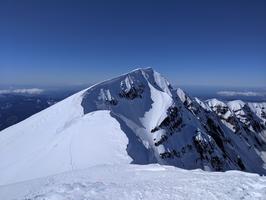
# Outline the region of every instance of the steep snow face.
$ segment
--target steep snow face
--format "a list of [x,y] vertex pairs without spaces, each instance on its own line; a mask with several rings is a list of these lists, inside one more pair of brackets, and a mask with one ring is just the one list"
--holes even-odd
[[195,100],[204,110],[209,111],[211,111],[211,109],[208,105],[208,104],[205,103],[196,97],[195,96]]
[[[151,133],[150,130],[159,125],[163,121],[167,114],[167,110],[173,103],[172,94],[169,88],[170,84],[158,73],[149,68],[147,69],[139,69],[131,72],[131,73],[123,75],[115,79],[109,80],[90,88],[84,93],[81,105],[83,106],[85,114],[97,110],[110,110],[112,116],[120,122],[122,130],[127,134],[130,139],[127,151],[128,150],[129,155],[133,158],[133,163],[144,164],[154,162],[161,162],[158,150],[154,148],[154,137]],[[143,149],[141,153],[139,153],[139,148]]]
[[[265,141],[266,141],[265,137],[266,129],[263,119],[261,117],[261,113],[263,113],[263,103],[246,103],[240,100],[230,101],[225,103],[217,100],[208,100],[207,102],[210,106],[213,111],[217,114],[225,126],[232,130],[238,137],[232,135],[230,141],[236,141],[234,146],[237,146],[239,150],[238,152],[238,156],[242,153],[241,160],[247,160],[243,163],[253,163],[253,166],[249,167],[260,166],[265,170],[266,168],[265,164],[266,158],[265,154],[266,150]],[[258,158],[254,159],[253,155],[260,158],[258,163]],[[245,167],[249,164],[244,164]]]
[[[249,107],[249,106],[242,101],[237,100],[235,101],[231,101],[227,103],[231,111],[234,112],[235,116],[238,118],[241,123],[252,129],[256,128],[258,127],[252,126],[251,121],[255,120],[256,116],[254,116],[254,112],[253,114]],[[255,130],[258,131],[260,130]]]
[[210,99],[212,100],[208,100],[207,103],[212,110],[217,114],[225,125],[233,131],[236,132],[238,132],[240,129],[239,125],[237,121],[234,116],[234,114],[227,105],[223,102],[216,99]]
[[214,99],[206,102],[201,101],[188,95],[180,89],[174,90],[166,79],[157,72],[148,67],[147,69],[138,69],[113,79],[102,82],[84,90],[60,102],[20,123],[0,132],[0,177],[0,185],[40,177],[71,170],[82,169],[93,165],[125,163],[142,164],[158,163],[190,169],[200,168],[212,171],[223,171],[233,169],[242,170],[264,174],[265,172],[264,143],[263,134],[256,135],[257,131],[255,122],[263,116],[263,109],[254,113],[254,108],[239,104],[250,124],[247,128],[241,119],[243,115],[238,113],[238,105],[225,103]]
[[[197,135],[194,138],[194,143],[197,151],[200,155],[201,162],[204,165],[200,168],[207,169],[206,163],[211,163],[211,169],[217,170],[238,169],[262,173],[265,173],[265,146],[264,148],[265,141],[262,136],[261,132],[247,132],[244,127],[235,114],[234,110],[231,110],[229,106],[224,102],[214,99],[203,102],[196,98],[189,97],[185,92],[180,89],[178,89],[177,93],[187,110],[200,122],[202,127],[196,131]],[[239,103],[243,106],[242,102],[238,101],[234,103]],[[234,106],[235,109],[237,106]]]
[[235,131],[235,132],[242,131],[240,127],[244,128],[247,132],[247,130],[254,132],[260,133],[261,132],[265,129],[265,125],[262,123],[265,122],[264,115],[264,104],[266,103],[246,103],[240,100],[228,101],[230,102],[225,103],[215,99],[211,99],[213,100],[208,100],[207,102],[213,111],[223,120],[226,125],[228,121],[227,126]]
[[266,127],[266,103],[248,103],[248,105],[250,108],[257,116],[258,117],[264,122],[264,123]]
[[0,186],[0,198],[6,200],[83,200],[87,199],[104,200],[134,200],[138,199],[147,200],[191,200],[200,199],[209,200],[218,199],[225,200],[229,199],[240,200],[264,200],[266,195],[266,177],[258,175],[235,171],[210,173],[199,170],[184,170],[168,166],[150,165],[105,165],[101,166],[91,167],[85,170],[79,171],[75,171],[44,178],[6,186]]
[[246,103],[242,101],[238,100],[234,100],[236,101],[229,101],[227,104],[229,108],[234,114],[241,124],[246,131],[256,132],[257,133],[263,133],[266,127],[265,125],[264,112],[264,103]]

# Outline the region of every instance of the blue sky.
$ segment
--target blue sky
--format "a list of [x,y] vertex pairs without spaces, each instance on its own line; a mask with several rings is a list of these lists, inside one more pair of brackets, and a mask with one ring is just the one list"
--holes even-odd
[[138,67],[152,67],[167,77],[173,84],[242,87],[248,86],[253,87],[266,86],[266,3],[262,0],[247,0],[184,1],[161,0],[147,1],[110,1],[87,1],[83,0],[73,1],[27,0],[23,1],[1,0],[0,8],[0,84],[65,85],[85,84],[100,81],[121,74]]

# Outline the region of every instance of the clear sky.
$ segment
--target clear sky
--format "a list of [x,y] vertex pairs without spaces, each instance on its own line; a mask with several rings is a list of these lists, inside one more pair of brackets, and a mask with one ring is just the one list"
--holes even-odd
[[1,0],[0,5],[0,84],[25,84],[64,85],[91,83],[115,76],[138,67],[152,67],[163,74],[174,84],[189,85],[246,86],[266,86],[266,0],[227,0],[194,1],[186,0],[155,0],[151,1],[125,0],[121,1],[81,0],[70,1],[66,0],[16,0]]

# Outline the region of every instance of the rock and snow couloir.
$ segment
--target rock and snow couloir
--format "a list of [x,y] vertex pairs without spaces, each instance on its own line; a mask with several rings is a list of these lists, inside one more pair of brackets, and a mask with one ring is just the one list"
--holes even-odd
[[170,165],[187,169],[194,169],[199,168],[212,171],[240,170],[266,174],[266,156],[265,152],[266,130],[265,103],[245,103],[241,101],[224,102],[214,99],[204,102],[196,98],[192,98],[180,89],[173,89],[167,80],[151,68],[138,69],[113,79],[105,81],[85,89],[13,126],[0,132],[0,185],[42,177],[67,171],[80,169],[105,164],[145,164],[156,163]]

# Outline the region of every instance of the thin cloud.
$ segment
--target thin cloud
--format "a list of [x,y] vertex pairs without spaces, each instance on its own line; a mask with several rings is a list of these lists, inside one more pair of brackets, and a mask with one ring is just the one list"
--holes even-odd
[[33,95],[40,94],[45,90],[38,88],[22,88],[20,89],[10,89],[0,90],[0,94],[28,94]]
[[266,95],[265,93],[255,92],[249,91],[245,92],[237,91],[220,91],[216,93],[221,96],[240,96],[253,97],[260,96],[264,96]]

